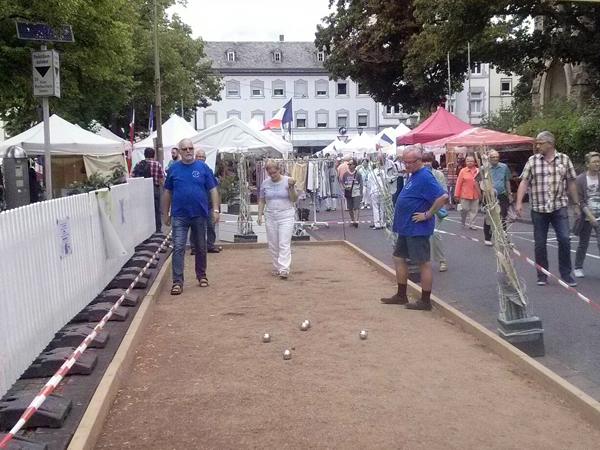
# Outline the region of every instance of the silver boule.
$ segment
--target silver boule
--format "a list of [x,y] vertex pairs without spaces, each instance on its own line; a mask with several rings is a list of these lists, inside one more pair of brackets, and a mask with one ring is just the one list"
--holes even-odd
[[286,360],[290,360],[292,356],[292,354],[290,350],[286,349],[283,353],[283,359]]
[[271,340],[271,335],[269,333],[265,333],[262,338],[263,343],[269,343]]
[[312,326],[311,322],[307,319],[303,322],[307,324],[308,328],[311,328]]
[[368,334],[366,330],[361,330],[359,334],[360,339],[364,340],[367,339]]
[[308,330],[309,326],[306,322],[303,322],[300,327],[301,330],[304,331]]

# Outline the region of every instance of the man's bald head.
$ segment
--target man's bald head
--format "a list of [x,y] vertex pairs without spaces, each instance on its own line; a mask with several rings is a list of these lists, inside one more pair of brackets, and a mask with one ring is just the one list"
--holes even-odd
[[195,159],[202,161],[206,161],[206,154],[204,150],[199,149],[195,151]]

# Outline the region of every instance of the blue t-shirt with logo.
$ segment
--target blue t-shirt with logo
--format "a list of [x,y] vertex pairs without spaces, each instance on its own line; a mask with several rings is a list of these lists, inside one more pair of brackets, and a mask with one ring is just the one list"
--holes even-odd
[[165,183],[164,188],[172,192],[171,209],[171,217],[196,217],[201,216],[206,217],[210,216],[208,199],[209,191],[217,185],[216,180],[208,165],[203,162],[195,159],[192,164],[185,164],[179,160],[170,166]]
[[424,212],[428,210],[436,199],[445,193],[444,189],[437,181],[427,166],[424,167],[411,174],[405,184],[396,201],[392,231],[404,236],[429,236],[433,234],[435,225],[435,215],[425,221],[417,222],[413,221],[412,217],[415,212]]

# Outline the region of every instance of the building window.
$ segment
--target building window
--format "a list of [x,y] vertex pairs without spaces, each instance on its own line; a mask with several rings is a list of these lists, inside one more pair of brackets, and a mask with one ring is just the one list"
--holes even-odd
[[218,121],[217,118],[218,118],[217,113],[216,111],[205,111],[204,114],[204,119],[205,129],[210,127],[216,125]]
[[366,88],[364,88],[362,83],[357,83],[357,95],[368,95]]
[[455,109],[456,101],[455,99],[450,99],[448,103],[448,112],[455,114]]
[[480,91],[470,92],[470,108],[471,114],[481,114],[483,111],[483,92]]
[[338,82],[337,85],[337,91],[336,95],[339,96],[347,96],[348,94],[348,86],[347,82]]
[[319,62],[323,62],[325,59],[325,52],[321,51],[319,52],[317,52],[317,61]]
[[236,110],[232,110],[227,112],[227,118],[235,117],[239,119],[241,119],[241,112]]
[[358,112],[357,115],[357,127],[362,128],[368,127],[369,120],[369,116],[368,112]]
[[327,128],[328,126],[328,112],[323,110],[321,110],[316,112],[317,129],[318,128]]
[[347,128],[349,126],[348,119],[349,112],[346,110],[338,110],[337,112],[336,110],[337,122],[337,128],[343,127]]
[[401,108],[399,104],[395,105],[386,105],[385,108],[385,115],[400,115],[402,111],[401,112]]
[[327,97],[328,95],[328,81],[324,80],[316,80],[315,85],[316,97]]
[[230,80],[226,82],[226,97],[233,98],[239,98],[240,96],[240,83],[234,80]]
[[280,80],[274,80],[272,84],[272,97],[285,97],[285,82]]
[[294,97],[297,98],[307,98],[308,96],[308,85],[307,81],[301,80],[296,80],[294,83]]
[[394,107],[389,105],[387,105],[386,108],[386,114],[390,115],[394,114]]
[[227,51],[227,61],[230,62],[234,62],[235,60],[235,52],[230,50],[231,51]]
[[512,95],[512,79],[501,79],[501,95],[503,96]]
[[294,115],[296,119],[296,128],[307,128],[308,123],[307,116],[308,116],[306,111],[302,110],[297,110]]
[[251,97],[257,98],[261,98],[264,97],[264,82],[260,80],[252,80],[250,84],[251,93]]
[[264,111],[256,110],[251,112],[251,118],[256,120],[257,121],[261,124],[264,125],[265,121],[265,115]]
[[282,61],[282,55],[280,51],[277,51],[273,53],[273,62],[278,63]]
[[472,64],[471,73],[474,74],[481,74],[482,72],[481,63],[479,62]]

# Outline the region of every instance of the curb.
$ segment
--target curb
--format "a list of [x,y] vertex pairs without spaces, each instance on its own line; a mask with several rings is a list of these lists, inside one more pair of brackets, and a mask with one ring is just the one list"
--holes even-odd
[[[442,316],[451,320],[464,331],[472,335],[479,340],[490,350],[502,358],[514,364],[571,406],[593,425],[600,427],[600,403],[523,352],[497,336],[481,325],[432,294],[431,300],[437,310]],[[374,267],[378,272],[396,282],[396,276],[395,271],[348,241],[342,241],[345,246],[357,254],[364,260]],[[420,296],[422,288],[408,280],[408,292],[414,296]]]
[[67,450],[93,450],[101,434],[106,419],[123,380],[127,375],[133,361],[137,347],[142,337],[142,333],[150,319],[152,310],[155,303],[155,297],[158,297],[168,278],[172,262],[171,255],[165,262],[132,321],[120,345],[95,392],[69,445]]

